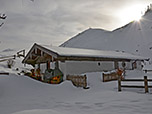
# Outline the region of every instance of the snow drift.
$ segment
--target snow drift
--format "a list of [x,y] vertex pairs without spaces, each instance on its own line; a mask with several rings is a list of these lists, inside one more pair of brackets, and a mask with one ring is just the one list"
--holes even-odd
[[[101,72],[97,73],[87,73],[88,81],[88,86],[91,88],[86,90],[74,87],[70,81],[66,81],[59,85],[53,85],[42,83],[32,79],[25,76],[9,75],[11,76],[0,76],[0,113],[5,114],[62,114],[75,114],[79,113],[84,114],[110,114],[108,113],[116,114],[121,113],[126,114],[130,113],[139,114],[152,114],[151,108],[152,104],[151,100],[151,94],[144,94],[144,89],[135,89],[123,90],[121,93],[117,92],[117,82],[102,83]],[[134,71],[128,75],[134,74],[132,75],[136,76],[142,73],[135,73],[138,71]]]

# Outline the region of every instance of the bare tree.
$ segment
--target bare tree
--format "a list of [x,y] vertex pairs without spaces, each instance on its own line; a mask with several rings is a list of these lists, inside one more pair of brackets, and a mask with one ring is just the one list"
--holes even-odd
[[[6,19],[7,15],[6,17],[6,14],[0,14],[0,19],[2,20]],[[0,26],[1,27],[4,23],[1,23]]]
[[1,23],[0,26],[1,27],[4,23]]
[[6,19],[7,15],[6,17],[6,14],[0,14],[0,19]]

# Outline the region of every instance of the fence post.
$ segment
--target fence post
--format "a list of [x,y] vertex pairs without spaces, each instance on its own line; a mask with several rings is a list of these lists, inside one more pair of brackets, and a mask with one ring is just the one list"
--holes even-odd
[[144,83],[145,89],[145,93],[148,93],[148,85],[147,76],[144,76]]
[[118,76],[118,90],[120,93],[121,89],[121,76]]
[[104,76],[105,78],[104,74],[105,73],[102,73],[103,81],[104,82],[105,82],[104,79],[105,81]]
[[87,86],[87,77],[88,76],[84,75],[84,88],[88,87]]

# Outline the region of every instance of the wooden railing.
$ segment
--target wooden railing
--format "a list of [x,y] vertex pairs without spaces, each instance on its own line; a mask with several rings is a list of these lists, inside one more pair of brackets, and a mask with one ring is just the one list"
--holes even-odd
[[2,62],[7,61],[12,59],[16,59],[16,57],[25,57],[25,50],[22,50],[18,52],[16,53],[18,54],[14,55],[6,56],[0,57],[0,62]]
[[14,55],[10,56],[0,57],[0,62],[7,61],[11,59],[15,59],[16,57],[17,56]]
[[22,51],[17,52],[17,57],[25,57],[25,50],[20,50]]
[[[145,93],[148,93],[149,92],[148,88],[152,88],[152,86],[148,85],[148,82],[152,81],[152,79],[147,79],[147,76],[144,76],[144,79],[120,79],[122,78],[118,77],[118,90],[120,93],[122,87],[123,88],[144,88],[145,89]],[[122,85],[121,81],[122,82],[144,82],[144,85],[143,86],[137,85]]]
[[87,76],[86,75],[82,76],[78,76],[77,74],[77,76],[73,75],[67,75],[66,79],[69,80],[71,80],[74,86],[79,87],[87,88]]

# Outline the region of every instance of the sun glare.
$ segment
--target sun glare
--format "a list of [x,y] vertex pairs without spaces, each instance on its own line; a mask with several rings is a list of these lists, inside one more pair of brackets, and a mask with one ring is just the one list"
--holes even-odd
[[118,14],[118,15],[123,23],[127,23],[133,21],[140,21],[140,20],[142,17],[146,8],[146,6],[144,5],[133,5],[135,6],[130,6],[121,10]]

